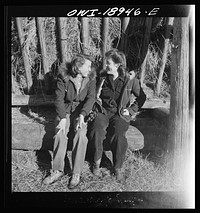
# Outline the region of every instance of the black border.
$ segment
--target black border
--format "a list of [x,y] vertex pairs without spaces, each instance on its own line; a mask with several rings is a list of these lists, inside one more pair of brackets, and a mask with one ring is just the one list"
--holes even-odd
[[[8,6],[8,5],[4,7],[4,162],[4,207],[8,208],[25,207],[23,208],[32,207],[81,208],[129,208],[129,204],[131,203],[132,208],[177,208],[185,208],[185,198],[181,193],[173,192],[111,192],[107,193],[101,192],[84,192],[56,193],[52,192],[48,193],[25,193],[11,192],[11,116],[11,73],[9,72],[11,69],[11,60],[9,56],[11,55],[10,43],[11,39],[10,33],[11,25],[11,17],[29,17],[34,16],[45,17],[66,16],[66,13],[70,11],[74,8],[80,9],[95,8],[99,8],[106,11],[106,8],[115,6],[110,5],[36,5],[28,6],[30,5],[14,5]],[[136,8],[140,7],[145,9],[149,7],[157,7],[161,8],[157,16],[183,17],[188,16],[188,5],[134,5]],[[169,198],[168,202],[163,206],[159,201],[167,199],[165,198]],[[124,5],[129,8],[129,6],[134,7],[132,5]],[[180,202],[175,202],[177,198]],[[119,7],[121,5],[114,5]]]
[[[103,17],[102,12],[103,14],[108,8],[119,7],[117,8],[124,7],[127,9],[129,8],[133,8],[135,9],[140,8],[141,14],[137,16],[134,16],[134,13],[131,13],[130,16],[138,17],[143,16],[147,16],[151,17],[144,11],[150,12],[153,8],[159,8],[158,12],[154,15],[152,16],[165,17],[184,17],[188,16],[189,9],[190,5],[181,5],[173,4],[169,5],[165,4],[165,5],[160,4],[150,5],[140,5],[136,4],[138,5],[19,5],[21,6],[17,5],[8,6],[8,13],[10,16],[17,17],[56,17],[54,16],[66,17],[69,12],[73,10],[77,9],[77,11],[83,10],[87,10],[98,9],[101,13],[102,14],[95,13],[95,17]],[[125,16],[127,15],[123,13],[121,16]],[[73,16],[77,16],[78,11],[77,13]],[[89,13],[84,16],[91,14]],[[115,16],[114,14],[113,16],[109,16],[111,17]]]

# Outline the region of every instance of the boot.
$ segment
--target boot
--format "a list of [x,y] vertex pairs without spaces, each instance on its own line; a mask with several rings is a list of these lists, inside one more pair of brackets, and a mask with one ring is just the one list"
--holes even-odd
[[96,176],[100,176],[100,167],[101,159],[100,159],[94,163],[93,172],[94,175]]
[[74,174],[73,173],[72,178],[69,185],[69,189],[73,189],[79,185],[80,181],[80,174]]
[[47,177],[43,180],[43,183],[46,184],[50,184],[56,181],[62,176],[63,176],[64,173],[63,172],[58,170],[53,170],[55,171],[51,171],[53,172]]
[[114,170],[113,174],[117,181],[118,180],[119,181],[123,179],[123,175],[122,170],[123,169],[118,168],[114,169]]

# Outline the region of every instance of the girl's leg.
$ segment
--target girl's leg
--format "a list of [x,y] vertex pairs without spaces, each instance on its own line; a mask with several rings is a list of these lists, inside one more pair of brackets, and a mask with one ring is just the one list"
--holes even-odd
[[87,130],[87,125],[83,125],[82,128],[83,129],[78,129],[78,130],[75,134],[73,141],[72,156],[72,162],[73,174],[81,174],[84,163],[86,151],[88,140],[86,136]]
[[109,121],[108,117],[101,113],[98,114],[98,115],[90,125],[90,127],[88,130],[88,136],[89,142],[91,145],[91,152],[93,152],[93,158],[94,162],[96,162],[100,160],[102,156],[103,150],[103,142],[106,136],[106,130],[108,126],[109,122]]
[[[67,115],[66,118],[67,120],[66,125],[66,136],[65,134],[64,136],[63,131],[58,132],[60,131],[56,128],[55,129],[55,135],[53,151],[53,166],[52,164],[53,169],[52,173],[42,181],[45,184],[50,184],[57,180],[58,180],[58,178],[62,176],[64,172],[64,160],[66,153],[68,139],[67,138],[67,132],[68,134],[70,124],[69,115]],[[58,116],[55,121],[55,125],[57,126],[60,120]]]
[[129,123],[127,122],[119,116],[117,115],[115,116],[113,116],[110,120],[109,128],[112,133],[111,148],[111,149],[113,156],[113,161],[114,167],[115,169],[119,169],[122,167],[125,157],[126,151],[128,146],[127,139],[125,136],[125,134],[129,127]]
[[[55,139],[54,139],[53,156],[53,170],[58,170],[63,171],[64,169],[64,161],[66,153],[68,140],[67,135],[69,131],[70,121],[68,113],[66,116],[67,121],[66,124],[66,134],[65,136],[62,131],[58,133],[59,129],[56,129]],[[57,126],[60,120],[57,116],[55,123],[56,127]]]

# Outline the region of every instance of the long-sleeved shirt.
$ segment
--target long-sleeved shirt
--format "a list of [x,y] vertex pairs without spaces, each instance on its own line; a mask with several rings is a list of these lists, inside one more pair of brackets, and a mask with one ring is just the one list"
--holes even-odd
[[[118,79],[114,80],[117,82],[112,82],[111,77],[108,75],[99,78],[101,82],[104,77],[105,80],[103,84],[100,97],[102,101],[102,107],[108,111],[115,113],[117,113],[125,119],[125,120],[130,121],[132,116],[134,116],[137,111],[141,108],[146,100],[146,96],[142,88],[138,79],[136,78],[132,78],[131,75],[127,74],[126,75],[118,77]],[[129,116],[123,115],[123,109],[127,109],[128,110],[130,115]],[[132,93],[135,97],[135,101],[131,104],[131,97]]]
[[105,80],[103,85],[100,97],[102,100],[102,108],[103,106],[105,110],[106,108],[106,111],[113,114],[114,113],[116,113],[119,105],[121,91],[124,84],[124,76],[118,76],[117,79],[113,80],[113,77],[110,75],[108,75],[108,76]]
[[56,96],[55,103],[56,111],[58,115],[61,119],[66,117],[66,114],[70,114],[76,110],[77,111],[84,116],[84,117],[88,115],[92,109],[93,106],[95,101],[96,83],[96,79],[92,76],[84,78],[79,92],[77,92],[75,85],[72,78],[70,76],[66,76],[64,79],[60,76],[57,80],[57,86],[55,92]]

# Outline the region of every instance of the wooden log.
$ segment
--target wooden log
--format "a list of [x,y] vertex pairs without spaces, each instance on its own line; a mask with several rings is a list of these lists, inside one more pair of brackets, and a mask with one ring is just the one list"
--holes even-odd
[[26,49],[26,46],[24,44],[24,36],[22,26],[22,18],[19,18],[19,17],[15,19],[17,27],[18,34],[20,42],[21,49],[22,53],[22,56],[24,64],[26,78],[27,84],[27,89],[28,93],[32,91],[31,90],[33,83],[31,71],[31,67],[29,62],[28,53]]
[[142,133],[135,127],[130,125],[128,131],[126,132],[126,136],[128,144],[128,148],[132,151],[134,151],[141,150],[144,146],[144,137]]
[[54,105],[55,97],[55,95],[18,95],[12,94],[12,106],[23,106],[27,105],[32,106],[41,106]]
[[[30,113],[27,107],[21,108],[12,108],[12,149],[16,149],[33,150],[43,149],[52,150],[53,148],[54,125],[54,121],[56,116],[55,110],[51,108],[44,110],[47,108],[40,108],[38,111],[36,107],[32,107]],[[130,125],[128,130],[126,134],[128,141],[128,146],[131,151],[142,149],[144,145],[144,137],[140,131],[134,126]],[[72,138],[71,138],[68,145],[68,150],[71,150],[72,144]],[[110,150],[109,146],[105,146],[105,150]],[[71,134],[70,132],[70,136],[72,136]]]
[[12,149],[34,150],[38,150],[41,149],[42,145],[43,138],[45,134],[44,126],[38,123],[13,123],[12,126]]
[[[34,150],[44,149],[49,150],[53,150],[54,125],[54,123],[45,124],[35,123],[23,123],[19,122],[21,123],[13,123],[12,126],[12,149]],[[140,131],[136,128],[130,125],[126,135],[128,143],[128,148],[132,151],[141,150],[144,146],[144,137]],[[104,148],[107,152],[111,149],[107,141],[104,146]],[[72,140],[70,140],[70,143],[67,150],[71,150],[71,144]]]
[[[53,105],[55,100],[55,95],[20,95],[12,94],[12,106],[23,106],[27,105],[32,106],[42,106],[47,105],[45,106],[52,105]],[[144,109],[149,108],[157,108],[161,107],[169,109],[170,105],[170,100],[164,101],[160,99],[148,99],[144,104],[142,108]]]
[[[131,125],[130,125],[128,130],[125,135],[127,139],[128,144],[128,148],[132,151],[136,151],[142,149],[144,146],[144,137],[142,133],[135,127]],[[105,140],[103,146],[104,146],[104,150],[106,151],[110,151],[110,143],[109,139],[107,140]]]

